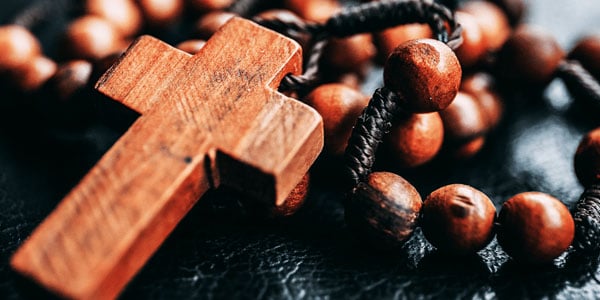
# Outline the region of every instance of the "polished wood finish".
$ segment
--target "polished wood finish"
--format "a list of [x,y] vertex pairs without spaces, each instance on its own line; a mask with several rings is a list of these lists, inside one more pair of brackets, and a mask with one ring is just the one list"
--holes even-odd
[[206,191],[221,184],[232,187],[264,202],[280,205],[305,174],[322,149],[323,133],[321,117],[312,108],[275,91],[282,77],[289,73],[299,74],[301,67],[301,50],[295,42],[246,20],[235,18],[214,36],[199,54],[192,56],[148,36],[140,37],[118,62],[97,83],[98,90],[140,113],[140,117],[69,194],[12,257],[11,264],[14,269],[59,294],[68,298],[103,299],[115,297],[155,251],[182,218]]

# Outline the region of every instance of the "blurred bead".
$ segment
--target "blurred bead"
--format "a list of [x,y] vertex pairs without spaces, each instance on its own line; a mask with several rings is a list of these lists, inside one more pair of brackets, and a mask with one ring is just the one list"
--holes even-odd
[[28,63],[16,70],[14,74],[14,80],[21,90],[26,92],[30,92],[38,89],[55,74],[57,67],[56,63],[47,57],[39,56],[34,58]]
[[459,184],[452,184],[440,188],[434,191],[425,199],[422,210],[421,226],[426,239],[440,251],[454,255],[465,255],[477,252],[485,247],[493,239],[493,226],[496,214],[496,209],[490,199],[482,192],[470,186]]
[[348,225],[361,237],[369,242],[368,247],[394,247],[402,245],[411,235],[417,224],[422,204],[421,197],[415,188],[403,178],[393,173],[385,172],[375,172],[370,174],[366,182],[361,182],[352,196],[345,205],[345,215]]
[[501,120],[504,112],[504,106],[500,97],[495,91],[493,85],[493,79],[489,74],[483,73],[476,73],[463,79],[460,90],[474,97],[480,106],[487,129],[491,129],[497,126]]
[[340,3],[336,0],[284,0],[284,6],[297,14],[302,18],[308,21],[319,22],[324,22],[328,20],[331,16],[338,12],[342,9]]
[[574,161],[575,171],[580,183],[585,187],[589,186],[596,180],[600,179],[600,128],[596,128],[585,135],[579,145],[575,154]]
[[468,1],[464,6],[459,9],[473,16],[479,25],[488,51],[494,51],[500,48],[504,43],[510,34],[511,30],[507,17],[499,7],[492,3],[484,1]]
[[437,111],[444,109],[450,104],[457,94],[460,83],[462,72],[458,59],[452,50],[445,44],[436,40],[428,39],[409,41],[397,47],[387,60],[384,69],[384,80],[386,87],[402,96],[406,102],[406,110],[415,113],[421,113]]
[[393,52],[396,47],[410,40],[432,38],[433,34],[428,24],[407,24],[387,29],[374,35],[379,54],[383,61]]
[[550,82],[558,66],[563,59],[565,54],[551,34],[543,29],[531,26],[524,25],[519,27],[507,41],[498,54],[498,67],[501,76],[512,81],[535,84],[546,84]]
[[187,40],[177,45],[176,48],[177,48],[192,55],[197,53],[203,48],[206,43],[206,41],[202,40]]
[[588,36],[580,40],[575,47],[569,54],[569,59],[573,59],[579,61],[584,68],[589,72],[598,80],[600,80],[600,34]]
[[20,68],[22,66],[29,63],[34,58],[38,57],[41,52],[41,47],[39,42],[35,36],[28,30],[22,26],[14,25],[7,25],[3,26],[0,26],[0,72],[8,71]]
[[124,47],[123,37],[119,31],[110,23],[104,19],[96,16],[86,15],[72,22],[67,29],[66,34],[66,44],[68,53],[73,57],[78,58],[92,60],[100,59],[110,54],[115,52]]
[[85,12],[103,18],[114,25],[125,36],[131,36],[136,34],[140,30],[142,23],[142,15],[140,10],[134,2],[133,0],[86,0]]
[[450,149],[446,149],[451,152],[450,157],[457,160],[465,160],[469,159],[473,157],[480,152],[483,147],[485,143],[486,137],[484,136],[479,136],[458,145],[453,145]]
[[541,264],[550,263],[570,246],[574,237],[574,221],[567,207],[557,199],[549,195],[538,192],[525,192],[514,196],[503,204],[498,220],[498,242],[508,255],[517,261],[535,264]]
[[184,5],[183,0],[137,0],[142,12],[144,16],[145,21],[151,26],[155,27],[159,27],[166,26],[172,23],[179,18],[183,10]]
[[332,78],[333,82],[342,84],[347,86],[356,90],[360,90],[362,84],[364,79],[364,75],[354,72],[346,72],[344,73],[337,73],[335,78]]
[[439,151],[443,143],[444,135],[444,129],[443,124],[438,112],[422,114],[413,114],[400,117],[394,124],[388,136],[388,144],[391,150],[393,159],[402,167],[410,168],[422,165],[434,158]]
[[73,60],[60,65],[53,77],[49,80],[52,90],[62,102],[67,101],[77,92],[88,86],[92,69],[92,65],[90,62],[83,60]]
[[486,54],[486,46],[482,32],[475,18],[469,14],[464,12],[456,12],[455,17],[462,27],[463,44],[456,50],[456,54],[463,68],[472,66],[479,62]]
[[339,39],[335,38],[331,39],[324,50],[323,59],[333,68],[340,71],[353,71],[360,70],[373,59],[376,53],[370,34],[358,34],[347,38]]
[[208,40],[212,35],[230,19],[236,16],[235,14],[227,12],[219,11],[215,11],[206,14],[201,17],[196,23],[195,27],[198,34],[200,38]]
[[516,27],[522,21],[526,11],[526,5],[524,0],[493,0],[492,2],[496,4],[500,8],[503,10],[508,19],[509,23],[512,27]]
[[303,205],[305,201],[308,194],[309,188],[310,179],[309,174],[306,174],[297,185],[290,193],[282,205],[272,207],[272,208],[267,211],[267,215],[273,218],[290,216],[296,213]]
[[323,117],[325,141],[325,150],[332,155],[343,155],[352,131],[354,124],[364,109],[368,104],[369,97],[356,90],[344,85],[335,83],[321,85],[310,93],[305,99],[306,103],[314,108]]
[[298,15],[291,11],[286,9],[271,9],[262,12],[256,15],[256,17],[267,20],[273,20],[277,19],[285,22],[298,23],[304,22],[303,21]]
[[481,135],[487,131],[487,123],[480,107],[477,101],[471,96],[463,92],[459,92],[453,102],[445,109],[439,112],[444,125],[445,138],[452,140],[460,140],[469,139]]
[[223,10],[233,4],[234,0],[190,0],[190,2],[191,6],[199,11],[203,12],[207,12],[217,10]]

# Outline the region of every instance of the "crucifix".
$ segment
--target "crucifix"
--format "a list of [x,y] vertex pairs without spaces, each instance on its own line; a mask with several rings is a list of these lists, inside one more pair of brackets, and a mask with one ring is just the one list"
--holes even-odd
[[233,187],[257,199],[280,205],[306,172],[321,151],[323,140],[322,119],[313,109],[276,91],[279,81],[288,73],[299,73],[301,66],[301,48],[295,42],[246,20],[234,18],[212,37],[198,54],[191,56],[149,36],[139,38],[97,84],[97,90],[142,114],[139,118],[32,234],[11,259],[11,264],[14,269],[60,295],[70,298],[101,299],[115,297],[150,257],[189,210],[206,191],[221,184]]

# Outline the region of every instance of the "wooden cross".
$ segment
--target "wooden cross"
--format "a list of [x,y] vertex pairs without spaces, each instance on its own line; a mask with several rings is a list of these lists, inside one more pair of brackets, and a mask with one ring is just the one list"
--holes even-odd
[[98,90],[137,111],[142,115],[34,232],[11,259],[12,268],[59,294],[71,298],[114,298],[156,250],[176,225],[206,191],[222,183],[236,188],[259,199],[280,205],[313,163],[322,148],[323,134],[321,117],[310,107],[276,92],[280,80],[288,73],[298,73],[301,67],[301,49],[295,42],[246,20],[235,18],[215,34],[198,54],[191,56],[153,38],[145,36],[138,39],[118,62],[97,83]]

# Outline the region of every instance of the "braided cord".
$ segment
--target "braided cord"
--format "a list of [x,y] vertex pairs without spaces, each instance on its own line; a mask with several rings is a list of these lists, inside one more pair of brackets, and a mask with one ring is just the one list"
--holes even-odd
[[563,81],[571,94],[581,99],[585,99],[596,107],[600,109],[600,85],[596,79],[586,70],[581,65],[579,62],[572,60],[565,60],[558,66],[557,74]]
[[573,244],[576,250],[585,253],[598,253],[600,250],[600,181],[597,181],[586,189],[577,202],[573,215],[575,223],[575,237]]

